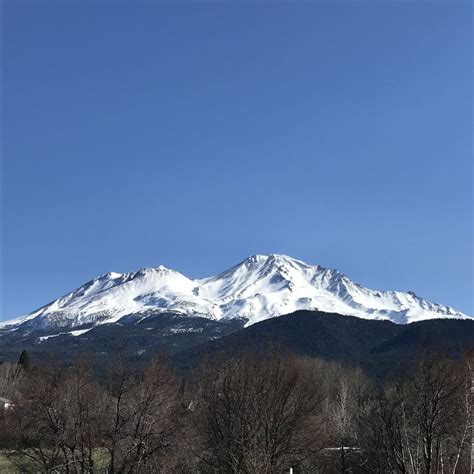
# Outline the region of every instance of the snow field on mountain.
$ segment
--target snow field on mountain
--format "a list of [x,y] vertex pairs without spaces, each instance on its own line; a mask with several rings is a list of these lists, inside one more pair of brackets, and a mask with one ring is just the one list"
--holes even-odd
[[125,274],[111,272],[94,279],[74,291],[23,317],[0,324],[14,328],[24,323],[45,327],[49,325],[72,328],[87,324],[113,323],[128,315],[149,312],[169,312],[205,317],[218,320],[240,317],[248,319],[248,325],[273,317],[299,310],[319,310],[370,319],[384,319],[399,323],[408,323],[425,319],[442,318],[466,318],[467,316],[452,308],[427,301],[410,292],[386,291],[371,290],[353,282],[345,275],[335,270],[311,265],[283,255],[254,255],[231,268],[213,277],[192,280],[180,273],[162,266]]

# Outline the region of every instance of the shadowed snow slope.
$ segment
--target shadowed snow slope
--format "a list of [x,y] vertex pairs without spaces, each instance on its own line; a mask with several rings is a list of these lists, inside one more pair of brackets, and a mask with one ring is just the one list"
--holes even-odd
[[300,310],[317,310],[370,319],[387,319],[399,324],[437,318],[464,318],[469,317],[454,309],[424,300],[411,292],[375,291],[360,286],[338,271],[310,265],[283,255],[254,255],[235,266],[216,276],[202,279],[190,279],[178,272],[163,267],[142,269],[134,273],[109,273],[96,278],[76,290],[25,316],[0,324],[0,326],[15,328],[19,326],[40,329],[81,326],[115,322],[128,315],[153,311],[205,317],[213,319],[246,318],[249,325],[266,319]]

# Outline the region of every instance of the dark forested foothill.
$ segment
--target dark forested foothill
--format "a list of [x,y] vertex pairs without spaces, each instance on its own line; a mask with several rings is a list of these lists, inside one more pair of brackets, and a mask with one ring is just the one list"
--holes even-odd
[[292,468],[294,473],[407,473],[414,474],[469,473],[471,468],[473,357],[466,354],[456,360],[433,353],[420,354],[410,374],[392,380],[381,387],[361,370],[316,358],[293,355],[270,346],[265,351],[237,350],[232,356],[206,357],[186,380],[170,369],[163,357],[157,358],[139,372],[120,353],[98,373],[93,361],[80,361],[66,367],[53,360],[27,370],[20,364],[0,363],[0,395],[13,403],[0,410],[0,472],[129,473],[285,473]]
[[0,328],[0,360],[18,361],[20,352],[26,348],[28,358],[45,362],[53,357],[58,358],[68,364],[72,361],[86,356],[94,359],[101,367],[123,347],[127,348],[129,362],[141,369],[160,353],[166,353],[172,365],[181,371],[187,371],[198,367],[203,356],[207,354],[212,358],[220,357],[220,353],[233,354],[242,348],[263,350],[270,345],[275,344],[289,352],[302,356],[316,357],[362,367],[371,377],[376,377],[383,382],[399,373],[411,370],[411,365],[426,348],[446,353],[455,358],[474,347],[474,321],[470,319],[434,319],[408,324],[395,324],[389,321],[368,320],[355,317],[317,311],[298,311],[291,314],[273,318],[245,327],[245,320],[237,319],[215,321],[201,317],[149,312],[144,315],[133,315],[122,319],[120,323],[99,325],[89,330],[77,330],[75,335],[59,333],[53,336],[49,332],[18,329],[14,331]]

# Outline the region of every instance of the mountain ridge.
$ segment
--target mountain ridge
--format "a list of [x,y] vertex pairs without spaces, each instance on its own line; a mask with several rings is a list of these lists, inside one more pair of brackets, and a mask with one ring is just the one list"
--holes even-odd
[[319,358],[362,368],[367,374],[383,379],[404,372],[409,372],[412,365],[422,353],[443,354],[457,359],[470,352],[474,347],[474,319],[432,319],[401,325],[389,321],[371,320],[342,315],[303,310],[276,318],[269,319],[224,335],[220,338],[190,347],[172,355],[171,359],[176,367],[183,371],[192,371],[208,360],[223,359],[247,352],[260,353],[272,347],[285,353],[312,358]]
[[36,328],[70,328],[116,322],[128,316],[148,312],[171,312],[188,316],[204,317],[214,320],[244,318],[249,325],[274,317],[300,310],[316,310],[369,319],[388,320],[400,324],[436,318],[468,318],[470,317],[450,307],[431,302],[419,297],[414,292],[384,291],[371,290],[349,279],[343,272],[311,264],[283,255],[271,254],[267,255],[253,255],[217,275],[199,279],[191,279],[179,272],[161,265],[153,268],[143,268],[135,272],[123,273],[111,272],[98,276],[73,291],[26,315],[10,321],[0,322],[0,328],[13,328],[21,326]]

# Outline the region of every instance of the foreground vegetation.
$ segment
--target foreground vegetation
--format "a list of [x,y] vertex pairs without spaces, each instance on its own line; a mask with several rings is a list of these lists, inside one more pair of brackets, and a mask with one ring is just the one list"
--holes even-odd
[[281,472],[310,473],[469,473],[472,430],[472,357],[457,362],[437,355],[422,355],[410,377],[398,378],[384,387],[377,387],[359,370],[316,359],[300,358],[271,349],[264,354],[247,352],[220,360],[205,361],[190,381],[180,378],[168,368],[163,357],[156,360],[139,374],[120,356],[99,374],[92,364],[84,361],[66,368],[54,362],[32,369],[24,356],[20,364],[0,364],[0,395],[14,401],[14,408],[0,410],[0,472],[129,473],[277,473]]

